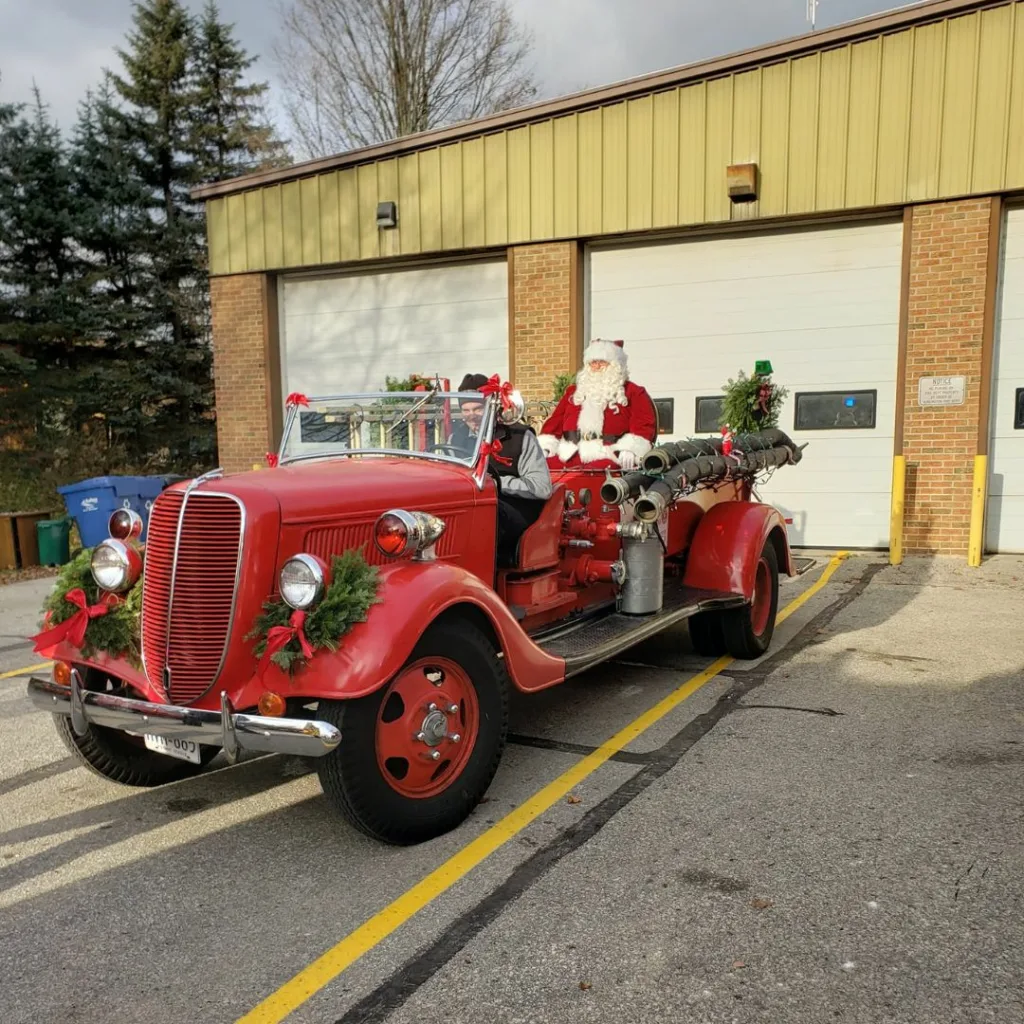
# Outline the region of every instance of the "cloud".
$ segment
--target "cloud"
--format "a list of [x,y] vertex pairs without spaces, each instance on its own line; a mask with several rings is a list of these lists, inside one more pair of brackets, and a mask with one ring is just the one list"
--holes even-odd
[[[516,14],[534,33],[534,64],[543,97],[556,96],[786,38],[807,31],[804,0],[510,0]],[[78,104],[87,89],[98,83],[104,66],[119,69],[115,48],[123,45],[131,26],[131,0],[0,0],[0,100],[28,102],[34,78],[58,122],[65,130],[73,125]],[[272,46],[279,22],[278,0],[218,0],[224,19],[235,22],[237,35],[249,51],[260,56],[251,73],[276,85]],[[823,28],[893,7],[894,0],[821,0],[818,25]],[[283,128],[280,106],[272,100],[271,108]],[[186,0],[189,7],[198,11],[204,0]]]

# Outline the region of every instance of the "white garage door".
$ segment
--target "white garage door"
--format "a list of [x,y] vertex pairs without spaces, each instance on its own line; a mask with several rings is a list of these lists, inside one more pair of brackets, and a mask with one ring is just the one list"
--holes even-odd
[[284,278],[279,293],[283,391],[325,395],[383,390],[387,376],[405,379],[411,374],[448,378],[455,389],[467,372],[508,375],[508,327],[507,262],[499,260],[329,276]]
[[[799,546],[888,548],[895,408],[902,243],[902,223],[868,224],[592,250],[589,261],[589,337],[624,338],[632,377],[656,398],[673,400],[673,431],[662,440],[707,435],[711,427],[698,431],[697,406],[712,414],[723,385],[741,369],[750,375],[757,359],[771,360],[775,381],[789,389],[779,424],[799,443],[810,442],[800,466],[782,468],[759,493],[793,519],[790,541]],[[793,422],[798,400],[802,430]]]
[[1024,207],[1008,210],[1005,226],[999,305],[995,343],[991,441],[989,467],[989,497],[987,519],[987,548],[991,551],[1024,552]]

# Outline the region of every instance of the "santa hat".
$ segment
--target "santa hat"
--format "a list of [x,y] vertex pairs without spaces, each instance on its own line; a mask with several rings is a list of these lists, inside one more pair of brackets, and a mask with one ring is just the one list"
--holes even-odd
[[624,340],[593,339],[583,352],[583,362],[584,366],[595,360],[601,360],[617,364],[625,370],[627,361],[624,351]]

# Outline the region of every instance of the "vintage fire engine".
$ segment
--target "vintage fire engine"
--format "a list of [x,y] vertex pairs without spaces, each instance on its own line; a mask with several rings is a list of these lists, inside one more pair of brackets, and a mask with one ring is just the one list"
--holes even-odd
[[[472,452],[460,452],[450,444],[463,395],[436,384],[423,391],[304,399],[295,395],[272,468],[226,476],[219,471],[172,485],[155,501],[141,545],[142,522],[130,511],[111,516],[111,537],[90,552],[97,605],[79,611],[78,628],[40,650],[54,662],[52,678],[32,678],[27,690],[37,706],[53,713],[59,733],[76,757],[107,778],[131,785],[154,785],[195,774],[221,751],[233,761],[243,749],[313,758],[326,798],[354,825],[386,843],[415,843],[442,834],[464,821],[486,792],[504,750],[511,687],[529,694],[558,684],[685,620],[697,652],[751,659],[767,651],[775,627],[779,573],[796,574],[782,515],[752,492],[761,473],[800,460],[800,450],[780,431],[722,439],[669,443],[652,449],[636,473],[578,468],[554,473],[554,492],[519,542],[513,565],[496,565],[496,486],[486,459],[495,426],[521,420],[525,409],[517,391],[483,395],[483,420]],[[348,600],[331,576],[335,557],[358,551],[375,580],[376,600],[342,635],[313,646],[313,623]],[[89,649],[82,639],[99,607],[138,588],[141,595],[138,657]],[[289,665],[257,655],[252,628],[269,600],[292,615],[263,646],[302,652]]]

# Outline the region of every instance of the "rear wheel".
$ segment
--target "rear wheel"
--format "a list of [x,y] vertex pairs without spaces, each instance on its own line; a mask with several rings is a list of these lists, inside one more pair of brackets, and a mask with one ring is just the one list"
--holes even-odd
[[726,650],[725,640],[722,627],[721,612],[706,612],[692,616],[688,621],[688,627],[692,646],[698,655],[710,657],[718,657],[724,654]]
[[505,743],[508,719],[508,683],[504,665],[489,639],[470,623],[437,623],[426,632],[399,673],[382,690],[352,701],[321,701],[317,717],[339,727],[343,739],[338,748],[317,760],[317,771],[326,797],[352,824],[373,838],[398,845],[416,844],[446,833],[463,822],[483,796],[494,777]]
[[751,660],[760,657],[768,651],[774,632],[778,603],[778,568],[777,557],[773,543],[769,538],[764,545],[756,568],[753,598],[749,605],[723,612],[721,622],[726,648],[729,654],[738,659]]

